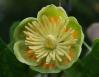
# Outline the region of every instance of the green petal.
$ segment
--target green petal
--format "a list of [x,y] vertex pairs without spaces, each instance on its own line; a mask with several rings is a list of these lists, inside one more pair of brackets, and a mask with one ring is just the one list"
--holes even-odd
[[81,51],[81,46],[76,45],[73,50],[75,51],[75,55],[73,59],[69,62],[66,64],[61,63],[63,62],[59,63],[61,64],[57,63],[57,67],[61,70],[65,70],[71,67],[78,59],[80,55]]
[[81,26],[76,19],[77,18],[71,17],[69,17],[69,22],[67,26],[69,28],[71,28],[75,30],[75,32],[76,30],[78,34],[77,39],[78,39],[76,44],[71,48],[74,52],[75,53],[73,59],[69,62],[66,64],[65,64],[59,63],[61,64],[57,63],[58,68],[62,70],[66,69],[72,66],[78,59],[80,55],[81,51],[82,44],[84,40],[84,34],[83,34]]
[[67,18],[67,15],[65,11],[62,7],[56,7],[55,5],[51,4],[52,5],[47,5],[47,6],[42,8],[38,13],[37,18],[39,18],[43,15],[45,15],[49,17],[49,16],[52,17],[58,17]]
[[77,31],[78,35],[77,36],[77,40],[78,38],[77,44],[79,44],[81,46],[84,40],[84,36],[81,25],[80,25],[75,17],[69,17],[69,22],[67,26],[68,27],[70,27],[76,31]]
[[25,55],[26,51],[26,47],[24,43],[24,41],[20,41],[22,40],[18,41],[14,44],[14,53],[16,57],[19,61],[28,65],[31,65],[36,66],[37,65],[36,62],[35,62],[32,60],[28,58],[27,59]]
[[24,40],[25,38],[25,36],[23,32],[25,28],[23,27],[27,25],[27,23],[29,23],[35,20],[36,20],[36,19],[32,17],[29,17],[25,19],[20,22],[18,26],[17,24],[17,28],[16,26],[14,33],[13,34],[14,41],[20,40]]
[[55,69],[45,69],[41,67],[37,66],[39,67],[35,66],[30,66],[31,69],[37,71],[41,73],[59,73],[61,70],[57,68]]

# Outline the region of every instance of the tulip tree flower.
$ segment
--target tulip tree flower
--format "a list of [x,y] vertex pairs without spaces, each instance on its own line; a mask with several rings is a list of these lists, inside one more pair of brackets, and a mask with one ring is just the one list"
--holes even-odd
[[52,4],[45,7],[44,7],[38,12],[37,17],[38,18],[30,17],[29,17],[21,21],[16,27],[13,34],[14,43],[13,50],[14,48],[14,53],[17,59],[21,62],[26,64],[30,66],[30,68],[36,71],[43,73],[57,73],[70,67],[77,61],[79,57],[81,52],[81,48],[83,41],[84,37],[81,26],[80,25],[76,19],[77,18],[72,17],[68,17],[66,13],[62,7],[56,7],[56,6]]

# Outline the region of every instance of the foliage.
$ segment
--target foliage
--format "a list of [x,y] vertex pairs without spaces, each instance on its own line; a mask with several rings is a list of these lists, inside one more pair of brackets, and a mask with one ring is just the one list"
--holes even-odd
[[4,42],[0,39],[0,77],[19,77],[17,76],[24,77],[34,77],[35,73],[36,72],[29,70],[31,69],[27,68],[29,67],[23,64],[18,61],[17,60],[13,53],[11,51]]

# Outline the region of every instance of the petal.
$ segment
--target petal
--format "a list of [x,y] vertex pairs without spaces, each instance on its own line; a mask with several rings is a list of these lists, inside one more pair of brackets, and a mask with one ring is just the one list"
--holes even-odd
[[[67,26],[65,27],[70,28],[71,28],[78,33],[76,34],[78,35],[75,35],[74,39],[77,39],[77,42],[75,44],[71,45],[71,46],[70,50],[66,53],[71,57],[71,61],[70,61],[65,57],[62,58],[63,61],[61,62],[57,62],[57,67],[62,70],[64,70],[72,66],[78,59],[81,53],[81,48],[84,38],[84,34],[83,34],[81,26],[76,19],[77,18],[72,17],[69,17],[69,22]],[[73,34],[73,36],[74,36],[74,35]]]
[[37,66],[30,66],[31,69],[37,71],[41,73],[59,73],[61,70],[57,68],[51,68],[53,69],[46,67],[48,66],[43,67]]
[[21,40],[25,39],[25,36],[23,32],[25,28],[24,27],[29,23],[33,22],[35,19],[36,21],[36,19],[32,17],[29,17],[25,19],[20,22],[16,27],[13,34],[14,41]]
[[61,70],[65,70],[71,67],[78,59],[81,52],[81,47],[78,45],[76,45],[72,50],[68,52],[68,54],[71,58],[71,61],[68,60],[67,57],[63,57],[63,61],[59,63],[58,61],[57,63],[57,67]]
[[57,18],[58,17],[67,18],[67,14],[66,13],[62,7],[56,7],[55,5],[51,4],[52,5],[47,5],[47,6],[42,8],[38,13],[37,18],[39,18],[44,15],[48,16],[49,17],[56,17]]
[[77,34],[74,33],[73,35],[75,39],[76,38],[78,40],[77,43],[78,44],[81,46],[84,40],[84,36],[81,25],[80,25],[75,17],[69,17],[69,22],[67,26],[68,27],[73,29],[73,31],[74,29]]
[[16,57],[19,61],[28,65],[31,65],[36,66],[37,64],[35,60],[34,61],[33,56],[31,57],[28,56],[30,56],[32,55],[27,56],[29,55],[26,55],[29,53],[25,50],[27,50],[26,45],[25,47],[24,41],[20,41],[22,40],[18,41],[14,44],[14,53]]

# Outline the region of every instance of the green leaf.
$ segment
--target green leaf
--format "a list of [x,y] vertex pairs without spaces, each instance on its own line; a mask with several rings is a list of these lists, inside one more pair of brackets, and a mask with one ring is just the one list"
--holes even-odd
[[99,65],[99,39],[96,39],[94,42],[92,49],[92,50],[87,56],[80,60],[80,58],[77,63],[70,68],[64,72],[64,75],[68,77],[99,77],[96,75],[99,75],[99,67],[98,69]]
[[82,68],[80,67],[79,63],[74,64],[71,68],[70,68],[64,71],[64,73],[65,77],[82,77],[82,73],[81,72]]
[[0,38],[0,77],[19,77],[17,76],[22,77],[34,77],[35,74],[37,74],[33,71],[29,69],[29,67],[24,64],[20,63],[16,58],[14,55],[2,40]]
[[91,77],[98,77],[95,75],[99,74],[99,67],[98,69],[99,65],[99,39],[96,39],[94,42],[92,49],[92,51],[81,61],[83,65],[84,68],[89,72],[90,76]]

